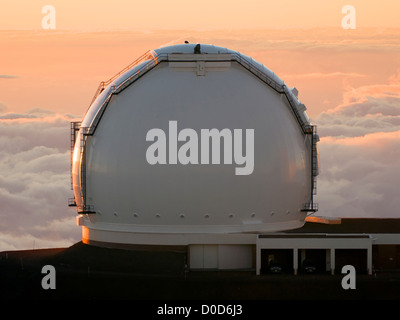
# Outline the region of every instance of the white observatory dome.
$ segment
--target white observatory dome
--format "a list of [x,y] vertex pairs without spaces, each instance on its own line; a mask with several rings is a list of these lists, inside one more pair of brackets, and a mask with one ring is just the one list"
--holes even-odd
[[318,137],[305,112],[305,106],[297,100],[297,90],[288,88],[283,81],[266,67],[241,53],[217,46],[198,44],[183,44],[156,49],[147,53],[108,81],[101,84],[82,122],[72,124],[73,147],[72,172],[74,199],[71,205],[77,205],[78,223],[83,229],[83,241],[87,243],[162,244],[192,244],[196,236],[211,237],[215,235],[260,233],[291,229],[301,227],[307,214],[316,210],[313,200],[317,170],[317,145]]

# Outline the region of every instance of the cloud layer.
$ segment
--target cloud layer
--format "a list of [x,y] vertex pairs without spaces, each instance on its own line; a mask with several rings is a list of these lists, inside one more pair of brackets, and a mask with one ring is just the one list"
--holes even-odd
[[320,204],[320,210],[319,214],[329,216],[352,217],[400,217],[400,88],[400,83],[398,74],[389,79],[388,84],[349,88],[344,95],[343,104],[320,115],[316,120],[321,138],[319,146],[320,153],[321,171],[318,181],[319,194],[317,200]]
[[80,240],[80,230],[75,226],[74,214],[73,210],[67,207],[67,198],[71,197],[70,182],[70,160],[69,127],[73,117],[69,115],[59,115],[45,110],[35,109],[24,114],[6,113],[0,114],[0,228],[0,251],[25,248],[61,247],[68,246]]
[[0,74],[0,79],[12,79],[17,78],[19,77],[14,75]]

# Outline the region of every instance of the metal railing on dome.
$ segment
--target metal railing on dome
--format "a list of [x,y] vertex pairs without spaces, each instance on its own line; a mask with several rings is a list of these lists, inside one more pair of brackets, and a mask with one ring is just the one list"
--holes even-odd
[[300,211],[306,212],[310,212],[314,213],[314,212],[318,211],[318,204],[313,202],[309,202],[311,203],[306,203],[304,204],[302,210]]
[[[86,141],[89,130],[89,128],[85,127],[81,127],[81,122],[71,122],[71,173],[72,173],[73,161],[73,154],[79,131],[80,143],[79,158],[81,162],[80,169],[80,191],[81,191],[79,203],[84,204],[78,206],[76,197],[68,199],[68,207],[78,207],[78,213],[86,214],[90,214],[95,213],[93,205],[88,205],[86,198]],[[73,190],[73,183],[72,174],[71,175],[71,187]]]
[[[79,131],[81,125],[81,121],[74,121],[70,123],[70,142],[71,160],[71,170],[72,172],[73,158],[73,154],[76,140],[77,134]],[[72,175],[71,178],[71,191],[73,188]]]
[[[169,53],[164,53],[156,55],[153,51],[149,51],[123,69],[107,81],[101,82],[92,100],[91,105],[102,92],[102,91],[120,76],[141,63],[144,64],[136,70],[136,72],[117,85],[113,85],[108,96],[104,98],[103,104],[100,108],[98,113],[92,123],[90,132],[94,133],[99,119],[103,113],[111,95],[119,93],[142,76],[152,69],[161,62],[168,61]],[[231,55],[231,60],[236,62],[253,74],[277,92],[285,95],[292,110],[300,126],[305,134],[312,133],[311,125],[301,116],[294,98],[286,84],[281,84],[276,81],[252,61],[246,58],[239,53],[234,52],[229,54]]]
[[121,75],[123,74],[137,65],[143,61],[148,60],[155,59],[154,53],[150,50],[145,53],[137,59],[128,65],[119,72],[112,77],[106,81],[102,81],[99,85],[91,102],[90,105],[94,104],[93,103],[103,90],[116,79]]
[[303,120],[297,107],[297,104],[295,100],[293,95],[289,92],[290,90],[285,83],[281,84],[276,81],[254,63],[251,61],[245,58],[239,53],[231,53],[232,60],[236,62],[256,76],[265,83],[280,94],[284,94],[286,97],[293,113],[299,124],[302,129],[303,133],[307,134],[311,133],[312,128],[309,122]]

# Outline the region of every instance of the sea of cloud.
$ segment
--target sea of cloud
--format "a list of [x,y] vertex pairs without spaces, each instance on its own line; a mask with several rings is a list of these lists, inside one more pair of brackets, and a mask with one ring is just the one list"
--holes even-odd
[[398,74],[390,78],[387,84],[366,86],[348,89],[344,95],[343,104],[320,114],[315,120],[318,126],[321,139],[319,144],[320,164],[320,175],[318,179],[318,194],[317,198],[320,208],[319,214],[326,216],[345,217],[390,218],[400,218],[400,83]]
[[67,206],[68,198],[72,196],[70,174],[70,149],[69,132],[70,122],[75,119],[74,115],[60,114],[45,110],[35,109],[19,114],[7,112],[4,104],[0,111],[0,245],[0,251],[9,250],[69,246],[79,241],[80,231],[75,222],[74,211]]

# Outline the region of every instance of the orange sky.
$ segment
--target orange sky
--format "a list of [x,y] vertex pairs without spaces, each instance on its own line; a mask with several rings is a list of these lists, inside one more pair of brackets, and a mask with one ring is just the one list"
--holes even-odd
[[248,55],[259,61],[276,73],[290,86],[296,86],[300,93],[299,98],[307,106],[309,115],[313,118],[323,111],[333,108],[341,104],[348,90],[360,86],[384,84],[400,70],[400,29],[374,29],[359,28],[355,30],[345,30],[339,28],[273,30],[271,29],[194,31],[180,30],[126,31],[86,32],[55,30],[0,30],[0,44],[3,49],[0,53],[0,103],[7,111],[22,112],[36,108],[47,109],[62,113],[84,114],[100,81],[108,79],[148,50],[157,48],[168,43],[183,43],[184,41],[208,43],[227,47]]
[[[283,78],[289,85],[293,83],[299,88],[301,96],[309,107],[309,114],[314,115],[341,102],[343,89],[352,86],[383,82],[397,71],[399,63],[397,51],[399,32],[386,29],[399,27],[400,2],[396,0],[369,1],[361,0],[344,1],[296,0],[269,1],[261,0],[240,1],[236,0],[224,1],[204,0],[200,3],[180,0],[146,2],[122,0],[107,1],[95,0],[54,0],[45,3],[38,0],[2,0],[0,15],[0,75],[0,103],[9,110],[20,111],[35,108],[48,108],[62,112],[82,113],[82,105],[86,107],[99,82],[110,77],[146,51],[170,42],[188,40],[226,46],[252,56]],[[356,30],[342,30],[341,23],[343,18],[342,7],[349,4],[356,9]],[[41,11],[45,4],[54,6],[56,15],[56,30],[43,30],[41,23],[46,14]],[[314,93],[323,84],[324,97],[315,98]]]
[[[16,112],[38,108],[81,114],[85,111],[99,82],[110,77],[146,51],[171,42],[193,41],[225,46],[249,55],[262,63],[280,76],[287,83],[298,87],[301,99],[308,106],[309,114],[314,116],[341,103],[344,89],[353,86],[381,83],[394,74],[399,67],[398,46],[399,33],[397,29],[385,29],[389,27],[400,27],[398,17],[400,2],[396,0],[368,1],[362,0],[345,1],[295,0],[269,1],[260,0],[240,1],[217,1],[205,0],[200,3],[177,0],[165,2],[154,2],[117,0],[113,1],[77,0],[55,0],[45,3],[54,6],[56,14],[56,30],[42,30],[41,22],[45,15],[41,12],[44,2],[36,0],[3,0],[0,15],[0,102],[3,107]],[[352,4],[356,10],[356,30],[343,30],[340,24],[344,15],[341,11],[345,4]],[[315,91],[324,93],[317,96]]]
[[340,26],[342,15],[341,10],[344,5],[353,5],[357,11],[357,23],[364,27],[399,27],[398,13],[400,12],[400,3],[396,0],[367,1],[363,0],[353,0],[349,1],[337,0],[322,1],[318,0],[305,0],[301,1],[293,0],[268,1],[262,0],[222,0],[218,1],[210,0],[205,0],[198,2],[180,0],[160,1],[140,1],[118,0],[111,1],[91,0],[53,0],[49,1],[27,0],[2,0],[0,16],[0,29],[36,29],[41,27],[40,23],[42,18],[41,9],[44,4],[52,5],[56,8],[57,16],[57,25],[59,29],[68,30],[95,30],[123,28],[133,29],[194,29],[199,30],[224,29],[263,28],[290,28],[329,27]]

